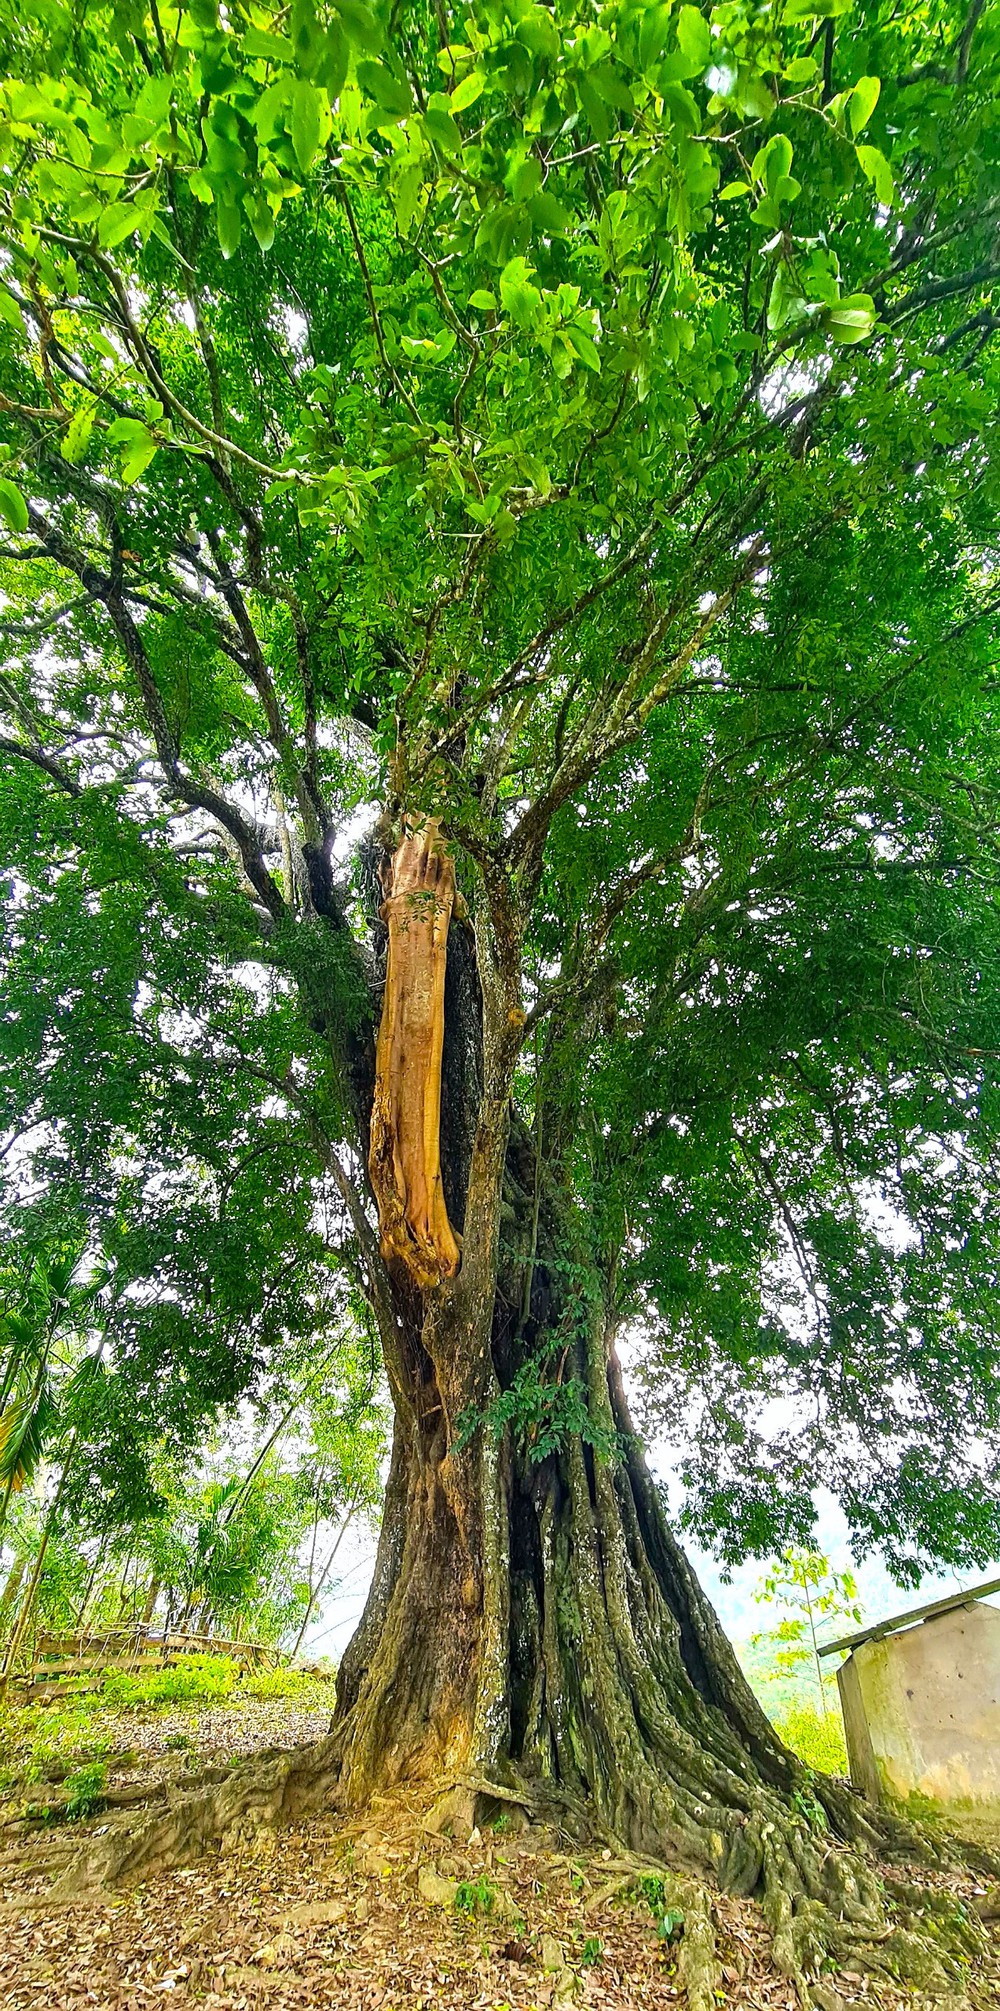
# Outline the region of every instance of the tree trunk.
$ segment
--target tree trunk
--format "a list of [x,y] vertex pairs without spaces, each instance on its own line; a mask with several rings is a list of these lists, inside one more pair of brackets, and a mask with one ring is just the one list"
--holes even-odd
[[[435,826],[410,827],[385,872],[388,969],[373,1088],[356,1111],[379,1212],[380,1248],[361,1204],[352,1213],[396,1412],[393,1451],[374,1578],[362,1620],[340,1666],[334,1727],[325,1742],[150,1821],[131,1856],[113,1839],[87,1867],[88,1883],[179,1861],[247,1810],[256,1820],[298,1815],[331,1795],[357,1806],[375,1790],[405,1778],[514,1799],[749,1895],[757,1892],[772,1929],[775,1962],[812,2004],[810,1978],[830,1959],[944,1988],[983,1944],[979,1923],[935,1922],[930,1940],[917,1917],[936,1902],[900,1886],[891,1915],[870,1861],[843,1840],[935,1855],[913,1832],[807,1769],[785,1750],[750,1691],[714,1614],[671,1533],[629,1419],[613,1343],[612,1290],[589,1244],[590,1224],[573,1198],[571,1093],[529,1134],[510,1125],[512,1086],[523,1040],[518,917],[495,873],[474,928],[447,928],[455,882]],[[705,1933],[692,1933],[682,1964],[690,2011],[709,2011],[717,1983],[707,1902],[694,1900]],[[542,1134],[548,1142],[545,1179],[537,1161]]]
[[[957,1959],[940,1922],[925,1936],[927,1895],[902,1884],[891,1912],[869,1852],[931,1857],[934,1849],[898,1820],[808,1769],[784,1748],[747,1684],[718,1620],[667,1525],[660,1498],[630,1424],[616,1358],[593,1328],[583,1353],[590,1355],[589,1423],[617,1436],[618,1456],[603,1459],[577,1432],[539,1460],[506,1429],[498,1441],[487,1427],[460,1450],[432,1379],[423,1377],[413,1415],[398,1416],[375,1576],[363,1618],[341,1664],[331,1746],[338,1772],[338,1799],[355,1804],[399,1780],[467,1785],[487,1799],[490,1783],[561,1821],[760,1900],[772,1930],[775,1965],[796,1983],[802,2004],[812,2004],[810,1975],[839,1960],[926,1988],[947,1988],[982,1937],[975,1922],[962,1927]],[[711,2005],[718,1979],[709,1933],[700,1968],[691,1941],[685,1974],[690,2005]]]
[[[540,1460],[507,1429],[498,1443],[488,1424],[461,1450],[431,1379],[423,1382],[418,1415],[398,1418],[375,1578],[362,1622],[340,1668],[337,1711],[344,1724],[344,1787],[361,1797],[379,1780],[509,1766],[588,1804],[603,1821],[646,1851],[670,1841],[692,1859],[716,1867],[721,1844],[743,1825],[748,1787],[793,1785],[794,1770],[744,1680],[720,1628],[670,1533],[629,1422],[615,1362],[601,1359],[600,1336],[594,1334],[589,1428],[609,1442],[620,1433],[625,1455],[608,1462],[575,1434]],[[720,1798],[711,1826],[706,1821],[706,1797]]]

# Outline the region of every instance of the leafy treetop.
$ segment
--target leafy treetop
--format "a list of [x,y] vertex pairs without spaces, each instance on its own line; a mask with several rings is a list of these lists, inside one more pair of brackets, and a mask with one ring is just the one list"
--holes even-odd
[[365,817],[429,810],[444,819],[481,946],[505,964],[523,1044],[514,1100],[545,1176],[574,1195],[611,1319],[642,1322],[650,1416],[681,1429],[699,1526],[732,1553],[804,1537],[817,1478],[838,1487],[858,1535],[910,1572],[927,1556],[985,1559],[1000,1543],[996,1479],[979,1441],[996,1442],[993,1161],[998,1122],[994,813],[1000,769],[991,685],[995,583],[999,23],[980,6],[582,4],[231,6],[26,2],[0,29],[0,312],[4,794],[0,817],[9,888],[2,1093],[14,1151],[10,1209],[58,1228],[82,1213],[114,1261],[122,1400],[182,1422],[193,1401],[230,1399],[291,1334],[302,1346],[376,1285],[344,1030],[370,1018],[374,887],[348,854]]

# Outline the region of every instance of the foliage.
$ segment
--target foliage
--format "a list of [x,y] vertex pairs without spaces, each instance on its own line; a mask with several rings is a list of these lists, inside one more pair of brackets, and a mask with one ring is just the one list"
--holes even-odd
[[107,1782],[107,1768],[103,1762],[95,1761],[68,1775],[65,1782],[66,1799],[64,1812],[66,1820],[71,1821],[86,1819],[104,1807]]
[[103,1677],[100,1694],[105,1705],[115,1709],[138,1709],[181,1703],[221,1702],[230,1699],[238,1679],[238,1665],[230,1658],[220,1655],[184,1655],[172,1665],[145,1673],[133,1673],[123,1670],[108,1670]]
[[[639,5],[315,6],[154,9],[30,0],[0,26],[0,338],[3,844],[7,897],[0,1105],[11,1139],[4,1219],[35,1242],[77,1233],[113,1267],[100,1419],[69,1489],[96,1529],[138,1521],[155,1449],[189,1454],[210,1420],[341,1335],[372,1348],[376,1299],[357,1087],[370,1046],[380,940],[372,847],[351,856],[358,830],[429,810],[443,819],[479,943],[500,959],[516,1135],[534,1143],[524,1189],[537,1231],[553,1192],[569,1198],[603,1331],[635,1334],[647,1421],[678,1446],[691,1522],[729,1558],[810,1541],[816,1483],[837,1492],[857,1537],[911,1579],[928,1559],[980,1564],[1000,1549],[996,1304],[1000,1017],[996,897],[996,253],[1000,24],[965,6]],[[584,1436],[588,1392],[567,1381],[536,1418]],[[499,1261],[524,1271],[530,1319],[535,1256],[505,1220]]]
[[[298,1628],[315,1588],[303,1580],[303,1545],[311,1523],[314,1549],[319,1525],[370,1513],[379,1495],[383,1423],[373,1386],[370,1352],[343,1335],[315,1362],[301,1362],[292,1347],[259,1391],[254,1411],[220,1413],[204,1443],[185,1452],[151,1438],[146,1417],[145,1444],[132,1449],[124,1487],[110,1500],[94,1499],[82,1453],[107,1457],[116,1429],[105,1408],[106,1379],[100,1369],[110,1304],[105,1273],[75,1284],[79,1245],[65,1259],[12,1246],[5,1274],[8,1322],[32,1303],[39,1340],[34,1355],[50,1391],[46,1444],[39,1440],[28,1486],[10,1487],[2,1533],[14,1585],[19,1567],[34,1559],[28,1592],[37,1624],[57,1633],[74,1630],[155,1620],[157,1605],[168,1628],[180,1624],[223,1635],[241,1623],[246,1636],[276,1640]],[[23,1370],[24,1348],[0,1328],[0,1372],[12,1387]],[[0,1636],[10,1633],[20,1608],[0,1597]],[[239,1446],[263,1433],[261,1450],[240,1457]],[[335,1367],[336,1380],[317,1385]]]
[[496,1907],[497,1891],[495,1886],[485,1873],[475,1879],[460,1882],[456,1889],[454,1903],[456,1911],[470,1918],[490,1916]]
[[286,1666],[280,1666],[276,1668],[250,1672],[244,1677],[239,1686],[241,1694],[260,1700],[268,1700],[280,1698],[294,1698],[306,1703],[315,1700],[317,1692],[317,1678],[306,1671]]
[[10,1499],[31,1481],[49,1447],[75,1434],[82,1418],[93,1411],[93,1402],[102,1372],[99,1348],[92,1338],[101,1318],[99,1300],[110,1279],[106,1269],[83,1264],[80,1246],[39,1248],[15,1245],[6,1252],[0,1282],[0,1525],[8,1512]]
[[859,1628],[863,1617],[853,1574],[836,1571],[821,1551],[786,1548],[763,1578],[754,1596],[759,1602],[791,1609],[770,1629],[752,1636],[751,1646],[768,1651],[771,1678],[792,1675],[808,1668],[814,1677],[820,1712],[825,1715],[829,1709],[828,1696],[834,1685],[833,1674],[823,1668],[818,1630],[824,1623],[849,1621]]
[[683,1910],[668,1903],[665,1880],[655,1873],[644,1873],[635,1882],[635,1892],[646,1904],[656,1920],[658,1934],[661,1940],[670,1941],[685,1922]]
[[584,1383],[580,1377],[561,1375],[558,1363],[553,1375],[551,1362],[530,1359],[519,1368],[507,1388],[500,1393],[483,1419],[475,1410],[462,1413],[457,1421],[459,1446],[467,1445],[483,1423],[499,1443],[507,1428],[511,1426],[532,1463],[540,1463],[573,1435],[590,1445],[598,1457],[608,1462],[621,1455],[616,1436],[591,1417]]
[[813,1703],[805,1702],[785,1708],[775,1719],[776,1727],[783,1741],[809,1767],[820,1772],[844,1778],[848,1773],[848,1760],[843,1725],[838,1705],[834,1702],[831,1708],[820,1712]]
[[47,1825],[84,1820],[103,1809],[106,1803],[107,1769],[103,1762],[95,1761],[67,1775],[65,1781],[65,1797],[59,1801],[38,1803],[28,1801],[21,1812],[25,1820]]

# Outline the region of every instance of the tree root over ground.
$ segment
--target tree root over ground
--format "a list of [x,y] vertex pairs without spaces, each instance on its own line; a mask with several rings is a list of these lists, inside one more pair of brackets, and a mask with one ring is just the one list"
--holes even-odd
[[[818,1800],[794,1811],[764,1788],[759,1809],[718,1853],[718,1881],[623,1849],[621,1839],[581,1804],[545,1784],[523,1782],[513,1773],[505,1780],[474,1777],[448,1785],[427,1816],[423,1828],[455,1845],[513,1821],[542,1822],[552,1836],[592,1848],[604,1845],[609,1880],[599,1897],[642,1892],[678,1938],[677,1973],[691,2011],[717,2011],[722,1975],[713,1889],[756,1900],[770,1930],[773,1967],[792,1983],[800,2006],[832,2011],[855,1999],[860,1979],[904,1993],[902,2000],[952,2007],[995,2004],[995,1982],[983,1996],[977,1978],[991,1958],[988,1929],[968,1897],[970,1861],[979,1875],[1000,1869],[983,1850],[954,1843],[951,1857],[938,1840],[861,1802],[838,1784],[816,1781],[817,1788],[862,1840],[848,1846],[833,1839]],[[220,1778],[218,1768],[187,1785],[152,1787],[148,1803],[97,1821],[72,1849],[65,1830],[20,1859],[36,1871],[55,1871],[55,1883],[28,1903],[37,1912],[156,1877],[216,1850],[238,1848],[259,1835],[338,1807],[339,1738],[335,1734],[315,1745],[255,1755]],[[949,1885],[948,1866],[962,1869],[963,1898]]]

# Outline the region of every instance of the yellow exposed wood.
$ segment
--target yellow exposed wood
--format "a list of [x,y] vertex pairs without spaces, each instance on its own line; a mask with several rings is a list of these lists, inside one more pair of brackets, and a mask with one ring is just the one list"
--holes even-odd
[[442,1185],[440,1159],[441,1070],[444,1028],[444,993],[448,930],[455,899],[455,869],[436,819],[408,823],[391,863],[382,914],[388,926],[388,953],[384,1001],[377,1046],[369,1167],[378,1207],[383,1255],[401,1260],[422,1290],[431,1288],[458,1270],[459,1248],[447,1214]]

